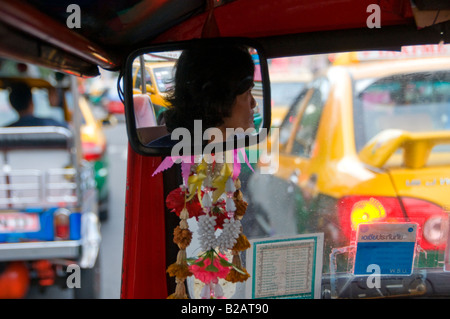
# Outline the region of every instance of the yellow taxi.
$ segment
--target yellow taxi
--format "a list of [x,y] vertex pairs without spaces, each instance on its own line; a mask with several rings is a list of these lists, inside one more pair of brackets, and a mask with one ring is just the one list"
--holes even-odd
[[82,94],[77,101],[80,108],[82,117],[82,124],[80,129],[81,137],[81,145],[83,158],[88,161],[94,166],[95,178],[98,194],[99,216],[102,221],[108,220],[109,196],[109,184],[108,186],[109,167],[107,151],[107,141],[106,136],[103,130],[103,123],[108,123],[112,124],[116,121],[115,117],[109,117],[104,119],[100,119],[95,116],[92,108],[87,97]]
[[[349,53],[333,56],[334,63],[308,85],[288,111],[278,131],[273,131],[271,142],[279,144],[278,169],[270,176],[258,175],[253,183],[252,201],[259,204],[258,208],[269,207],[266,211],[256,212],[266,233],[273,235],[286,233],[291,227],[293,233],[306,233],[321,232],[325,234],[324,272],[331,271],[335,265],[326,257],[340,249],[354,246],[359,226],[374,223],[414,223],[418,228],[417,232],[421,266],[433,267],[442,266],[448,257],[446,251],[450,205],[450,136],[450,57],[447,46],[427,46],[420,48],[406,48],[401,52],[369,52]],[[351,268],[352,259],[348,258],[336,267]],[[429,56],[435,52],[439,56]]]
[[[165,99],[166,95],[172,84],[173,76],[173,70],[176,63],[172,61],[161,61],[157,62],[145,62],[145,93],[149,94],[154,108],[157,119],[159,116],[169,105]],[[139,63],[135,63],[133,66],[133,86],[135,95],[143,92],[142,85],[141,67]]]
[[[271,127],[279,127],[290,107],[301,91],[305,88],[306,84],[312,80],[312,72],[301,65],[296,59],[285,58],[281,59],[272,59],[269,68],[271,99]],[[282,68],[277,66],[276,62],[285,66]],[[277,61],[287,61],[283,63]]]

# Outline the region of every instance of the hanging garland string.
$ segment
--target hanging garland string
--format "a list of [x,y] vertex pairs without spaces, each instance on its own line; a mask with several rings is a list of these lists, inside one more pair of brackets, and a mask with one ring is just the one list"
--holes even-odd
[[[232,165],[227,157],[220,161],[216,158],[210,158],[202,157],[198,164],[191,163],[188,168],[188,160],[182,161],[183,177],[185,184],[174,190],[166,197],[166,206],[180,217],[180,222],[174,231],[174,242],[178,245],[179,249],[176,262],[168,267],[167,271],[170,276],[175,277],[176,289],[168,298],[179,299],[187,298],[185,283],[186,277],[193,276],[205,284],[201,292],[201,298],[224,298],[223,290],[219,283],[220,278],[234,283],[246,281],[250,276],[242,265],[240,253],[249,248],[250,244],[243,232],[242,226],[240,221],[245,213],[247,205],[240,190],[240,181],[238,177],[240,169],[237,156],[240,152],[234,150]],[[195,258],[187,258],[185,249],[190,245],[193,235],[189,228],[187,220],[195,217],[198,223],[198,236],[202,253]],[[231,263],[226,256],[229,251],[232,256]],[[157,171],[165,170],[160,167]]]

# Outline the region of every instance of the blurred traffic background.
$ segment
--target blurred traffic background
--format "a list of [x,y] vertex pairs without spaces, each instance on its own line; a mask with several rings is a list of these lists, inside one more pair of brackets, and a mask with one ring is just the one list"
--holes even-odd
[[[93,164],[99,199],[98,203],[100,222],[101,242],[98,256],[100,279],[100,292],[97,296],[105,299],[120,298],[121,273],[126,181],[126,166],[128,146],[124,110],[124,106],[119,96],[117,87],[118,73],[101,70],[101,75],[95,78],[76,79],[78,94],[78,103],[81,110],[80,129],[82,158]],[[9,96],[9,83],[14,79],[23,79],[32,90],[35,116],[48,117],[70,121],[61,109],[52,106],[50,88],[58,88],[63,81],[67,81],[68,77],[37,66],[9,60],[0,60],[0,126],[5,127],[17,120],[19,116],[10,105]],[[274,60],[270,62],[273,79],[272,90],[274,113],[273,126],[279,125],[289,106],[307,82],[312,79],[312,73],[325,65],[327,60],[311,57],[299,57]],[[28,273],[30,283],[39,279],[39,285],[29,285],[24,298],[73,298],[73,289],[67,289],[65,281],[59,282],[51,279],[46,281],[40,279],[46,266],[33,264]],[[10,266],[12,262],[7,258],[1,264],[0,281],[13,273],[16,269]],[[66,95],[65,103],[72,104],[73,96]],[[14,242],[19,239],[7,237],[4,242]],[[33,79],[41,79],[42,83],[35,83]],[[73,105],[69,105],[69,109],[74,114]],[[29,162],[29,157],[23,157],[24,162]],[[11,220],[2,223],[11,226]],[[4,171],[8,163],[2,163]],[[6,292],[3,297],[9,297]]]
[[[34,66],[0,59],[0,126],[7,126],[17,120],[18,114],[11,108],[8,96],[11,84],[19,78],[26,82],[32,89],[36,116],[51,117],[72,123],[76,112],[72,102],[76,100],[80,110],[78,120],[81,139],[79,144],[82,160],[92,166],[95,176],[96,199],[99,215],[101,241],[95,270],[96,275],[99,280],[97,297],[105,299],[120,298],[126,181],[126,172],[128,146],[124,110],[124,106],[118,94],[118,73],[108,72],[101,70],[101,75],[95,78],[68,80],[68,77]],[[271,84],[272,127],[281,127],[279,140],[295,140],[303,138],[292,127],[306,92],[320,73],[322,76],[331,65],[351,65],[360,63],[351,53],[343,56],[328,55],[304,56],[269,60],[269,69]],[[74,289],[67,289],[66,273],[64,279],[57,284],[57,274],[51,272],[49,265],[32,263],[31,270],[26,276],[40,283],[36,285],[23,285],[26,289],[25,298],[73,298]],[[2,214],[0,220],[0,241],[10,243],[20,241],[17,235],[17,215]],[[255,183],[261,185],[271,185],[292,199],[294,195],[289,189],[300,183],[297,175],[291,173],[295,165],[286,160],[280,163],[290,170],[288,181],[288,186],[275,183]],[[254,236],[276,235],[277,218],[270,220],[270,216],[259,216],[260,231]],[[19,269],[11,266],[12,257],[1,258],[12,251],[7,252],[0,250],[0,298],[2,281],[7,279],[6,275],[13,273]],[[270,189],[271,195],[263,197],[261,202],[258,211],[280,211],[280,208],[270,208],[272,204],[288,203],[290,199],[274,201],[265,204],[264,199],[269,198],[278,190]],[[292,223],[289,218],[282,219],[286,222],[279,227],[285,235],[288,228],[296,226],[298,209],[294,209]],[[67,223],[55,224],[55,235],[68,239]],[[149,66],[147,70],[150,83],[157,83],[159,74],[157,68]],[[316,109],[309,106],[305,114],[309,114],[316,124],[320,117],[314,118]],[[2,161],[2,172],[7,175],[10,169],[9,164]],[[164,92],[156,94],[158,87],[148,91],[153,96],[164,95]],[[444,125],[449,122],[445,114],[438,118]],[[51,103],[54,89],[57,94],[57,102]],[[63,272],[68,265],[61,262],[59,270]],[[448,86],[443,87],[444,80],[440,79],[440,88],[446,90]],[[2,209],[8,209],[13,203],[7,202]],[[30,158],[27,153],[23,160],[29,164]],[[324,95],[319,103],[323,104],[328,97]],[[8,229],[17,236],[7,236]],[[29,219],[24,219],[20,222],[28,225]],[[254,193],[263,194],[264,190],[260,189]],[[39,77],[41,82],[31,81]],[[289,160],[295,160],[297,157],[290,156]],[[252,198],[254,205],[258,199]],[[140,84],[135,83],[135,89]],[[55,108],[54,104],[62,107]]]

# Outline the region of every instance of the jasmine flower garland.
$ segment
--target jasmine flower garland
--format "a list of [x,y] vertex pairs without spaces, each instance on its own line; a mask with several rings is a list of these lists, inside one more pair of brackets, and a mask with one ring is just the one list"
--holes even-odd
[[[242,226],[240,221],[245,213],[247,203],[243,199],[240,191],[239,166],[233,166],[225,162],[206,161],[204,157],[200,163],[187,166],[183,170],[190,173],[184,177],[185,184],[170,193],[166,201],[167,206],[180,217],[180,223],[174,231],[174,241],[180,248],[176,263],[169,266],[167,271],[170,275],[175,277],[177,285],[176,291],[168,298],[187,298],[184,281],[188,276],[193,275],[204,284],[201,294],[201,298],[223,298],[223,292],[218,281],[219,277],[231,282],[245,281],[249,276],[240,260],[239,253],[249,247],[248,242],[242,232]],[[197,258],[188,258],[185,250],[190,243],[192,235],[186,220],[193,217],[198,220],[198,239],[203,252]],[[234,258],[229,261],[225,255],[230,252]],[[239,170],[232,172],[237,167]]]
[[225,253],[225,251],[230,249],[234,246],[241,231],[241,221],[234,219],[225,219],[222,232],[217,239],[217,245],[220,252]]
[[204,251],[215,249],[217,245],[217,240],[215,234],[216,216],[203,215],[198,217],[198,232],[201,249]]

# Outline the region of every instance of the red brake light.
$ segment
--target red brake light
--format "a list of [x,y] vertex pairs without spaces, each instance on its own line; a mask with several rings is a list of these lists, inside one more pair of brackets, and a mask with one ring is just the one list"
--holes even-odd
[[[362,196],[348,196],[341,198],[338,202],[338,213],[340,225],[343,233],[348,239],[352,239],[358,223],[365,223],[373,221],[382,222],[416,222],[419,226],[418,241],[423,249],[428,250],[444,249],[446,244],[448,231],[448,216],[444,210],[439,206],[433,203],[420,199],[401,197],[401,204],[397,197]],[[405,212],[403,213],[402,205]]]
[[97,144],[92,142],[82,142],[82,151],[84,159],[88,161],[94,161],[100,159],[104,152],[104,148]]
[[338,214],[343,234],[349,239],[351,239],[354,231],[356,231],[357,225],[361,223],[373,222],[377,221],[378,222],[401,221],[405,219],[398,199],[394,197],[366,196],[347,196],[342,198],[338,202]]
[[386,212],[384,206],[377,200],[373,198],[368,199],[370,200],[362,200],[355,203],[352,208],[350,216],[352,229],[356,229],[359,224],[364,223],[375,221],[379,221],[386,218]]
[[69,239],[70,231],[70,217],[69,219],[70,211],[64,208],[60,208],[55,211],[54,216],[54,233],[55,239],[62,240],[64,240]]

